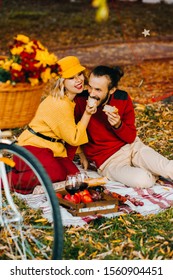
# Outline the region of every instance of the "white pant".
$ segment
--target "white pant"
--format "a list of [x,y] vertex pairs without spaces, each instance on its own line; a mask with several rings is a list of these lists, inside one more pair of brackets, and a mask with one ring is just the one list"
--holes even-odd
[[147,188],[153,186],[159,176],[165,177],[173,180],[173,160],[169,160],[148,146],[147,146],[137,137],[132,144],[127,144],[120,149],[119,151],[114,154],[103,163],[98,170],[98,172],[101,176],[105,176],[111,180],[118,181],[130,187],[134,187]]

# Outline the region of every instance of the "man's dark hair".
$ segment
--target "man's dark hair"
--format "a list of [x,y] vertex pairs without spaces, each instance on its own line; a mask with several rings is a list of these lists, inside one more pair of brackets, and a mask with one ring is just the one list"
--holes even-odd
[[117,87],[119,81],[124,74],[123,70],[118,66],[112,67],[110,67],[101,65],[94,68],[91,73],[95,76],[99,77],[104,76],[108,76],[110,80],[110,84],[109,84],[108,88],[110,91],[113,87]]

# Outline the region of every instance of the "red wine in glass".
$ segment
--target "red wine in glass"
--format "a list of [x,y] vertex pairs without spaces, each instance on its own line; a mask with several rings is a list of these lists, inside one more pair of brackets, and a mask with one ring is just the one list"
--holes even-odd
[[77,186],[70,185],[66,185],[65,188],[65,190],[69,193],[71,194],[69,195],[74,195],[75,193],[79,191],[79,186],[75,185]]
[[80,173],[76,173],[78,174],[76,175],[78,183],[80,187],[80,191],[82,191],[88,188],[88,183],[84,181],[86,180],[84,179],[88,179],[88,176],[86,172],[78,172]]
[[79,189],[79,185],[77,180],[77,176],[75,175],[67,175],[65,186],[66,191],[72,195],[76,193]]

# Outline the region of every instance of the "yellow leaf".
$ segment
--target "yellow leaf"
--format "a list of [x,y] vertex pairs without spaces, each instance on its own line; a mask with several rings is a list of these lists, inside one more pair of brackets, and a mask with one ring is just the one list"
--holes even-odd
[[139,104],[138,103],[135,107],[135,109],[142,111],[146,110],[145,109],[145,105]]
[[83,251],[79,251],[79,254],[78,259],[83,258],[81,257],[85,256],[86,251],[82,252]]
[[51,241],[53,241],[54,237],[53,239],[53,236],[46,236],[45,239]]
[[43,222],[43,223],[48,221],[44,218],[39,219],[35,220],[35,222]]
[[143,236],[140,240],[140,246],[143,247]]
[[136,231],[132,229],[127,228],[127,231],[132,234],[136,234]]
[[159,251],[163,254],[165,254],[165,252],[161,247]]
[[123,241],[120,239],[115,240],[111,241],[111,243],[118,243]]
[[90,253],[90,257],[92,257],[92,258],[96,256],[98,251],[93,252],[91,255]]
[[1,160],[3,162],[9,166],[14,167],[15,166],[15,162],[12,160],[8,158],[5,157],[1,157],[3,158],[0,158],[0,162]]

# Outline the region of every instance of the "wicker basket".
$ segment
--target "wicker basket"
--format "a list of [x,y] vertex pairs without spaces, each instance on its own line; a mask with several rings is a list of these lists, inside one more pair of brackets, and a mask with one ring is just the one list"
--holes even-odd
[[15,86],[4,84],[6,83],[0,83],[0,129],[5,129],[21,127],[28,124],[32,119],[34,116],[39,104],[40,104],[41,98],[43,92],[44,84],[43,84],[36,86],[32,86],[29,84],[23,83],[16,84]]

